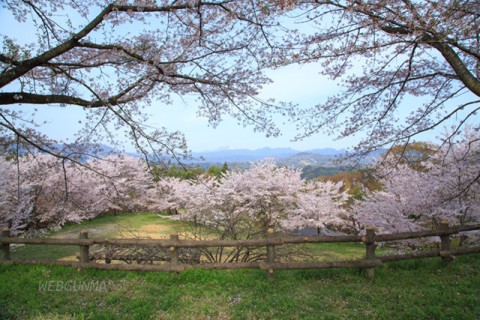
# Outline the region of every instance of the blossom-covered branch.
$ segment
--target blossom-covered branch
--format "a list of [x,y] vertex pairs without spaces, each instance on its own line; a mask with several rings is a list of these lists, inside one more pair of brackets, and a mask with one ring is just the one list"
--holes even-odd
[[[255,97],[259,90],[269,80],[261,73],[261,68],[268,64],[269,57],[281,41],[274,35],[280,28],[275,22],[276,14],[284,9],[271,8],[267,11],[262,3],[250,2],[216,1],[102,1],[62,2],[12,0],[1,4],[2,9],[16,18],[20,26],[36,26],[36,34],[30,39],[19,41],[7,30],[2,30],[3,40],[0,55],[0,111],[10,126],[2,126],[0,134],[28,144],[27,136],[39,130],[40,123],[35,122],[35,115],[24,115],[18,105],[33,104],[39,108],[43,105],[83,106],[88,122],[77,138],[77,144],[108,139],[118,140],[118,129],[123,129],[140,152],[159,155],[159,150],[182,154],[186,147],[184,143],[179,144],[169,138],[179,134],[164,135],[158,148],[159,136],[146,125],[146,108],[150,108],[156,102],[171,104],[175,96],[195,95],[198,99],[199,115],[206,117],[213,126],[217,124],[226,113],[273,136],[279,133],[271,120],[272,113],[278,112],[278,108]],[[29,145],[35,149],[43,142],[39,139],[36,145]],[[43,146],[57,143],[45,140]],[[28,122],[20,119],[34,119]],[[15,132],[24,132],[20,136]]]
[[417,135],[453,122],[459,129],[467,123],[479,124],[473,117],[479,107],[480,87],[480,6],[478,1],[325,1],[307,1],[295,2],[299,12],[297,21],[313,28],[302,36],[294,39],[296,53],[285,59],[285,64],[297,61],[308,63],[321,63],[324,67],[323,73],[335,80],[342,79],[339,83],[343,88],[316,106],[302,111],[297,118],[301,129],[300,138],[325,130],[340,137],[344,137],[362,133],[365,137],[357,147],[357,151],[367,152],[376,148],[408,143]]

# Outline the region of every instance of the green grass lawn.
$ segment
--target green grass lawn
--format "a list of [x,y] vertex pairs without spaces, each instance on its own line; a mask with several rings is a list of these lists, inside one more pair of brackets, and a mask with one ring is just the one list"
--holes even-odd
[[[0,319],[480,319],[480,256],[460,257],[447,267],[443,267],[439,259],[428,259],[419,261],[388,264],[377,269],[374,283],[368,281],[361,270],[345,269],[277,271],[273,283],[261,270],[213,271],[192,270],[179,274],[79,270],[63,267],[31,266],[0,266]],[[66,290],[69,281],[78,287],[83,283],[97,284],[88,290]]]
[[[385,264],[375,270],[375,281],[369,281],[362,270],[352,269],[305,270],[276,271],[274,282],[261,270],[211,271],[191,270],[178,274],[92,270],[80,270],[64,267],[11,265],[0,267],[0,319],[353,319],[480,319],[480,255],[460,256],[452,263],[445,267],[439,258]],[[144,226],[149,226],[148,230],[158,230],[150,226],[158,224],[167,227],[158,229],[166,235],[182,230],[182,222],[172,221],[153,214],[130,214],[115,216],[103,217],[77,225],[70,225],[59,231],[50,233],[50,237],[77,237],[80,229],[88,229],[92,237],[114,237],[124,232],[145,232]],[[361,258],[364,252],[364,245],[327,243],[307,245],[309,249],[326,260],[353,259]],[[49,257],[63,257],[72,253],[46,246],[43,250],[25,247],[17,248],[13,258]],[[78,251],[76,246],[69,248]]]
[[85,221],[80,224],[68,224],[60,230],[52,233],[50,236],[61,237],[78,237],[80,230],[85,230],[89,231],[89,236],[103,238],[119,236],[121,232],[139,232],[145,225],[157,225],[166,227],[164,234],[169,234],[178,230],[185,226],[184,222],[177,221],[166,218],[159,214],[155,213],[128,213],[130,214],[125,214],[102,216],[89,221]]
[[[113,238],[134,236],[151,237],[165,237],[184,228],[186,223],[165,218],[158,214],[154,213],[133,213],[129,214],[125,214],[99,217],[90,221],[85,221],[80,224],[69,224],[60,230],[47,233],[44,237],[65,238],[78,238],[81,230],[88,230],[90,238]],[[14,249],[12,253],[12,259],[60,259],[74,256],[78,254],[79,250],[78,246],[69,246],[27,245],[22,245]],[[155,226],[161,227],[155,230]]]

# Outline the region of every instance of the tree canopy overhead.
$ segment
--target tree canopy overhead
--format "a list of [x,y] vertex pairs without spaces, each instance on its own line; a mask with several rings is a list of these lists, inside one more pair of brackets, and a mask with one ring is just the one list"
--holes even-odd
[[224,1],[169,1],[165,0],[79,1],[7,0],[0,3],[1,10],[14,16],[20,26],[35,26],[36,32],[28,43],[16,39],[16,28],[1,30],[2,43],[0,54],[0,114],[0,136],[10,136],[15,141],[64,158],[63,150],[55,150],[53,142],[38,132],[35,121],[21,113],[23,104],[68,106],[83,108],[88,115],[88,122],[75,143],[79,145],[94,137],[114,137],[120,128],[125,131],[139,151],[151,155],[153,151],[172,153],[185,150],[185,141],[179,132],[169,132],[165,129],[152,129],[146,126],[145,107],[156,101],[171,103],[174,96],[195,95],[199,100],[198,114],[207,118],[213,126],[219,122],[224,114],[229,114],[270,135],[278,134],[269,112],[277,110],[270,102],[261,101],[254,96],[268,80],[261,72],[276,46],[272,33],[278,32],[279,26],[271,21],[278,11],[276,7],[267,7],[262,2]]
[[[362,133],[368,133],[358,147],[364,150],[400,143],[405,143],[418,134],[446,124],[451,125],[450,120],[455,119],[454,125],[459,129],[474,117],[480,106],[480,3],[476,1],[416,1],[412,0],[392,1],[363,0],[329,1],[299,1],[300,14],[296,17],[300,21],[315,28],[313,32],[296,40],[298,52],[291,58],[296,61],[323,63],[324,73],[334,79],[340,78],[344,87],[340,93],[332,96],[326,101],[303,112],[299,117],[303,131],[299,136],[304,137],[325,129],[341,137]],[[404,101],[406,97],[421,97],[423,102]]]
[[[121,128],[144,155],[152,155],[150,148],[160,153],[187,149],[181,133],[146,126],[148,108],[153,102],[172,103],[174,96],[195,96],[199,99],[198,112],[215,126],[226,113],[272,136],[280,133],[271,119],[276,112],[287,115],[299,124],[298,138],[305,138],[325,130],[340,137],[363,134],[358,150],[367,151],[381,147],[407,143],[419,134],[447,124],[455,126],[454,135],[468,122],[478,123],[474,117],[480,105],[480,5],[479,1],[289,0],[237,1],[99,0],[78,1],[7,0],[0,3],[2,10],[14,16],[20,25],[35,26],[36,33],[29,43],[17,41],[14,28],[2,30],[0,61],[0,134],[2,141],[13,140],[64,158],[65,151],[53,149],[56,144],[38,132],[34,119],[20,113],[24,104],[44,105],[51,104],[82,108],[88,116],[86,126],[73,144],[77,146],[93,137],[116,137]],[[322,63],[324,74],[341,81],[343,88],[315,106],[292,108],[258,99],[258,92],[269,80],[264,73],[265,68],[280,67],[294,63]]]

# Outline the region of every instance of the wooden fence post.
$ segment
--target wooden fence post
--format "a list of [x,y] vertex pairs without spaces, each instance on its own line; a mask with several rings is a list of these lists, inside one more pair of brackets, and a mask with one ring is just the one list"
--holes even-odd
[[[365,259],[368,260],[374,260],[375,258],[375,252],[377,245],[375,241],[375,228],[372,226],[367,226],[366,229],[366,234],[364,238],[363,236],[363,241],[366,246],[366,254]],[[367,278],[373,280],[374,278],[374,274],[375,268],[365,268],[366,272]]]
[[[170,246],[169,251],[170,249],[170,262],[171,268],[175,267],[178,263],[178,248],[175,246]],[[177,235],[176,233],[170,235],[170,240],[174,241],[178,241],[179,239],[178,233]]]
[[[83,264],[87,264],[90,262],[89,255],[89,245],[80,245],[80,263]],[[80,233],[79,238],[82,239],[88,239],[88,231],[86,230],[81,230]]]
[[[446,252],[450,251],[451,247],[451,243],[450,234],[440,235],[441,245],[441,251]],[[455,257],[451,255],[442,255],[442,262],[446,265],[453,261]],[[445,220],[440,222],[439,229],[443,231],[449,231],[449,222]]]
[[[270,264],[275,262],[275,246],[273,245],[267,245],[266,248],[266,254],[267,254],[266,258],[266,262],[268,266],[268,270],[267,270],[269,278],[273,280],[274,278],[274,270],[270,265]],[[268,240],[273,238],[274,229],[271,227],[267,229],[266,239]]]
[[[8,243],[2,243],[0,246],[0,260],[10,260],[10,244]],[[5,228],[1,230],[0,238],[6,238],[10,237],[10,232],[8,228]]]

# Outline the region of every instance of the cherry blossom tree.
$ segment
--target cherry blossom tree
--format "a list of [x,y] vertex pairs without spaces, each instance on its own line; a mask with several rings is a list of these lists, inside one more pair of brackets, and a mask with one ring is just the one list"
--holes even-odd
[[172,183],[169,178],[155,181],[149,171],[147,164],[143,160],[126,156],[111,156],[90,161],[82,166],[70,161],[65,161],[50,155],[37,154],[20,157],[18,161],[1,159],[0,164],[3,179],[0,185],[0,223],[4,223],[15,233],[49,227],[61,226],[67,222],[78,222],[104,214],[144,211],[163,211],[171,207],[174,200]]
[[[246,171],[228,171],[218,178],[207,174],[190,181],[176,179],[174,183],[174,201],[180,209],[181,218],[193,222],[193,228],[187,235],[202,239],[218,238],[223,239],[238,239],[263,238],[270,227],[278,231],[290,231],[296,228],[311,227],[329,228],[344,223],[340,216],[345,211],[342,207],[348,196],[340,191],[341,183],[306,181],[301,178],[301,170],[285,167],[277,167],[273,160],[266,160],[251,164]],[[242,247],[228,249],[220,248],[214,249],[210,248],[202,249],[202,255],[211,262],[251,261],[264,259],[265,252],[260,248]],[[304,254],[296,248],[290,248],[284,253],[276,252],[287,259]]]
[[[183,136],[178,132],[170,132],[161,128],[153,129],[144,123],[148,118],[146,108],[154,102],[172,103],[174,97],[194,96],[198,98],[198,114],[207,118],[212,125],[216,125],[224,114],[229,114],[246,124],[272,135],[278,134],[268,112],[280,111],[276,107],[255,97],[259,90],[268,80],[261,72],[280,41],[271,35],[280,30],[274,19],[285,7],[268,6],[268,1],[204,1],[130,0],[42,1],[9,0],[0,2],[1,13],[12,15],[19,25],[1,31],[0,70],[0,136],[12,144],[64,158],[72,158],[89,150],[78,150],[79,146],[89,145],[94,139],[108,138],[113,143],[121,138],[122,131],[145,157],[163,159],[164,154],[185,155],[186,146]],[[22,105],[35,104],[40,110],[45,105],[78,108],[86,114],[85,126],[73,143],[66,145],[66,141],[57,142],[40,133],[35,115],[22,113]],[[35,32],[31,39],[17,39],[15,33],[18,28],[32,28]]]
[[19,184],[15,184],[17,178],[15,165],[12,161],[8,161],[3,158],[0,158],[0,170],[2,178],[0,184],[0,223],[6,224],[14,233],[18,229],[25,228],[29,221],[29,215],[32,210],[32,202],[29,194],[28,189]]
[[[91,217],[93,212],[89,212],[85,206],[91,199],[87,183],[81,183],[83,174],[78,168],[74,167],[72,163],[65,163],[57,158],[46,155],[20,157],[17,162],[1,159],[1,169],[4,173],[4,179],[1,187],[2,195],[0,220],[8,225],[13,233],[25,230],[34,230],[54,225],[62,225],[68,221],[79,221]],[[65,178],[66,173],[71,177],[67,181]]]
[[300,227],[325,227],[343,223],[339,215],[344,212],[342,205],[347,198],[346,194],[339,191],[341,187],[341,183],[306,181],[301,178],[301,171],[293,168],[276,166],[273,160],[266,160],[252,164],[248,171],[229,171],[219,180],[207,178],[192,183],[188,186],[184,184],[182,193],[184,197],[183,207],[185,208],[184,218],[215,226],[225,236],[235,238],[247,235],[252,236],[260,234],[263,236],[269,227],[273,227],[279,230],[290,230]]
[[430,130],[454,123],[458,130],[467,123],[473,123],[478,129],[478,120],[475,116],[480,106],[480,3],[476,1],[427,1],[405,0],[400,1],[312,0],[290,2],[297,8],[295,20],[307,30],[298,36],[288,38],[297,50],[277,64],[283,65],[296,61],[307,63],[321,63],[324,68],[322,73],[329,76],[343,87],[339,92],[314,107],[302,111],[298,116],[302,132],[298,137],[306,137],[323,130],[342,137],[363,133],[365,138],[357,145],[357,151],[367,152],[373,149],[394,144],[402,145],[411,141],[412,137]]
[[365,201],[359,201],[355,209],[355,217],[360,227],[371,224],[389,231],[400,231],[437,228],[440,221],[447,220],[453,225],[475,223],[480,222],[480,186],[477,178],[480,173],[480,145],[478,135],[475,131],[466,130],[463,136],[450,144],[444,144],[437,153],[413,166],[406,163],[400,163],[393,157],[388,157],[377,172],[377,176],[383,187],[380,191],[371,192]]
[[133,212],[143,210],[148,206],[146,196],[150,188],[152,188],[153,178],[149,173],[148,168],[143,160],[127,156],[108,156],[89,163],[88,166],[96,171],[89,173],[91,179],[96,182],[93,192],[96,193],[95,198],[99,202],[95,204],[95,211],[100,212]]

